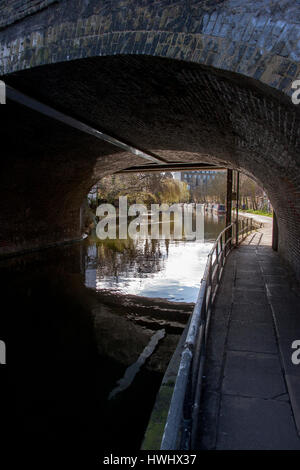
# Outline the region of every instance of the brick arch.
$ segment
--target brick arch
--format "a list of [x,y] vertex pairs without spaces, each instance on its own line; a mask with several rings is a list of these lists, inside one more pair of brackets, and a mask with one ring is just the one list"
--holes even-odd
[[[294,0],[277,1],[265,0],[244,2],[239,0],[209,1],[120,1],[76,1],[53,0],[18,2],[6,13],[0,31],[0,73],[7,83],[47,103],[127,141],[172,160],[217,162],[244,171],[264,185],[277,212],[280,229],[280,251],[299,274],[300,246],[300,231],[299,107],[292,105],[290,98],[292,81],[299,75],[299,17]],[[11,252],[77,237],[80,233],[78,222],[79,207],[84,194],[96,179],[117,169],[138,163],[133,157],[58,124],[10,104],[7,119],[3,128],[12,155],[3,162],[0,235],[0,252]],[[12,212],[11,205],[19,210]],[[9,194],[10,204],[5,201]]]
[[95,0],[85,1],[46,0],[23,2],[13,0],[9,6],[0,6],[2,17],[0,36],[0,75],[38,66],[82,58],[123,54],[149,55],[187,61],[212,66],[221,70],[236,72],[256,79],[287,94],[292,94],[291,83],[300,73],[299,61],[300,57],[299,37],[300,33],[300,21],[298,9],[294,1],[289,0],[277,1],[265,0],[245,2],[241,0],[189,0],[169,0],[148,2],[132,0],[99,1]]
[[[143,149],[147,149],[169,161],[207,161],[238,169],[253,177],[264,186],[278,215],[280,238],[280,251],[299,274],[300,204],[298,193],[300,187],[299,148],[300,121],[299,108],[284,94],[255,80],[197,64],[148,56],[119,55],[108,57],[96,57],[42,66],[6,75],[5,79],[10,85],[46,103]],[[8,251],[72,238],[80,235],[78,217],[81,201],[91,185],[102,176],[141,162],[131,155],[68,128],[20,107],[8,105],[9,114],[4,126],[4,136],[11,150],[10,158],[4,161],[1,185],[5,195],[10,194],[12,207],[17,207],[21,214],[11,213],[11,205],[7,205],[4,197],[0,200],[2,205],[1,238],[13,239],[12,246],[1,250]],[[17,193],[12,193],[12,185]]]

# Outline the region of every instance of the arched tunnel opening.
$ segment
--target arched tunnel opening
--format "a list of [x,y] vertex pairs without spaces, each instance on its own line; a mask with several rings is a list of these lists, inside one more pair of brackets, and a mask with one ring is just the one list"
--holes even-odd
[[[253,177],[266,189],[277,216],[279,231],[279,250],[298,275],[299,203],[297,198],[299,155],[299,111],[285,95],[250,78],[200,65],[181,61],[144,56],[114,56],[84,59],[33,68],[3,76],[6,83],[32,97],[117,138],[158,155],[167,162],[206,162],[238,169]],[[10,205],[2,197],[1,252],[6,253],[44,245],[51,242],[80,237],[79,209],[84,196],[98,178],[120,169],[139,164],[141,159],[109,145],[14,103],[10,103],[4,120],[2,143],[10,146],[10,158],[4,160],[1,186],[5,195],[9,195]]]
[[[279,235],[277,251],[299,279],[300,237],[298,188],[300,184],[299,159],[299,112],[286,95],[254,79],[208,66],[160,57],[131,55],[86,58],[37,67],[1,76],[8,86],[56,110],[150,155],[171,167],[180,164],[206,164],[221,168],[237,170],[252,178],[265,189],[276,214]],[[131,153],[11,100],[8,95],[8,104],[3,111],[5,117],[1,132],[2,145],[10,151],[2,161],[0,210],[0,254],[11,259],[11,275],[6,278],[7,296],[15,311],[21,311],[24,298],[31,309],[32,286],[30,280],[23,285],[23,272],[27,271],[26,263],[14,255],[28,252],[28,265],[34,267],[32,275],[41,293],[35,298],[30,320],[19,317],[22,333],[15,336],[14,343],[25,346],[23,331],[34,337],[36,324],[37,338],[30,347],[31,358],[39,349],[43,351],[41,364],[35,362],[30,371],[32,381],[37,368],[52,363],[51,334],[55,337],[56,350],[54,364],[59,363],[61,355],[65,358],[57,373],[51,365],[51,375],[56,380],[49,392],[48,368],[39,382],[41,394],[45,394],[47,421],[38,413],[39,398],[37,389],[33,410],[25,411],[36,415],[26,432],[34,434],[40,428],[51,440],[56,432],[62,440],[63,434],[78,430],[72,410],[82,392],[84,397],[82,406],[78,412],[83,438],[93,438],[102,409],[94,415],[93,405],[98,399],[92,396],[89,404],[89,389],[97,390],[93,368],[104,367],[97,359],[97,340],[90,314],[96,304],[82,287],[80,259],[80,244],[66,250],[61,267],[54,262],[53,270],[46,251],[35,254],[30,252],[50,246],[81,239],[83,230],[80,214],[83,200],[93,185],[104,176],[147,164],[138,154]],[[135,397],[153,382],[160,383],[161,376],[148,370],[143,382],[138,383]],[[120,358],[113,357],[103,374],[110,372],[116,383],[124,371],[118,362]],[[39,309],[43,296],[46,300],[52,291],[53,299],[46,307],[45,319],[39,320]],[[133,329],[130,333],[144,348],[150,336]],[[57,431],[56,419],[60,414],[71,417],[67,425]],[[19,299],[15,299],[13,286],[18,270],[17,283],[23,292]],[[125,416],[118,440],[122,441],[130,413]],[[61,319],[59,303],[67,298],[68,307]],[[109,335],[109,325],[103,320],[100,330],[103,336]],[[63,411],[73,386],[79,389]],[[19,404],[21,410],[31,391],[30,386]],[[65,397],[59,398],[58,381],[63,383]],[[116,344],[121,341],[121,323],[116,330]],[[75,333],[68,328],[75,311]],[[172,337],[169,342],[169,351],[177,343]],[[157,364],[152,364],[154,372],[162,373]],[[49,262],[51,272],[42,272]],[[85,357],[76,356],[76,352],[85,351]],[[93,423],[85,421],[87,415],[92,417]],[[138,436],[135,442],[136,449],[141,443]],[[122,442],[126,446],[130,441],[129,437]],[[150,414],[149,401],[145,417]],[[82,343],[77,350],[78,337]],[[9,320],[7,330],[13,327]],[[72,336],[65,341],[64,334]],[[152,401],[156,393],[152,390]]]

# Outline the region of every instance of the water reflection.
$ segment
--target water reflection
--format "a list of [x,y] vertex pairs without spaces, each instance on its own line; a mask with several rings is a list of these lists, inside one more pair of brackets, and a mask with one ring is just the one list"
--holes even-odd
[[[62,443],[80,441],[95,441],[99,452],[105,449],[139,449],[164,370],[176,346],[179,335],[167,334],[138,373],[129,387],[109,402],[108,397],[129,366],[137,362],[156,331],[142,326],[127,318],[127,310],[103,304],[95,291],[86,288],[84,284],[84,261],[86,256],[84,243],[46,250],[0,262],[0,281],[3,307],[0,318],[1,339],[7,344],[7,363],[0,376],[2,390],[9,399],[5,403],[6,408],[1,415],[6,434],[13,438],[16,444],[53,441]],[[140,408],[135,405],[143,395],[143,404]],[[132,432],[127,433],[129,420],[133,425]]]
[[[206,247],[191,242],[119,241],[103,243],[87,240],[83,243],[46,250],[0,262],[0,282],[3,307],[0,318],[1,338],[7,344],[7,366],[1,370],[3,381],[2,389],[10,399],[11,407],[6,406],[7,416],[1,416],[6,433],[12,436],[16,443],[22,442],[27,444],[51,441],[63,442],[96,441],[98,451],[123,449],[132,452],[140,447],[144,433],[163,374],[179,339],[179,335],[192,309],[192,305],[173,302],[180,298],[189,299],[195,294],[193,281],[199,283],[201,276],[201,257],[223,226],[211,217],[206,217]],[[132,376],[131,371],[137,372],[129,387],[117,393],[112,401],[107,399],[122,377]],[[148,358],[149,347],[157,329],[165,329],[166,333]],[[163,296],[165,291],[173,297],[170,307],[159,308],[159,303],[152,296]],[[103,287],[112,291],[114,303],[103,301]],[[129,298],[126,307],[119,301],[119,297]],[[125,292],[138,293],[138,297],[131,296]]]
[[172,301],[196,302],[199,285],[205,266],[208,254],[212,246],[213,241],[225,225],[224,217],[219,217],[213,214],[205,214],[205,242],[184,240],[152,240],[148,238],[141,240],[108,240],[102,241],[92,238],[88,241],[85,278],[86,285],[99,291],[112,290],[116,293],[127,295],[135,295],[154,298],[165,298]]

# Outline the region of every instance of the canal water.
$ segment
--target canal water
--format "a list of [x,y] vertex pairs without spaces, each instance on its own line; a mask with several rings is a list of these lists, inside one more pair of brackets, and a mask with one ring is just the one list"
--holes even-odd
[[132,451],[139,449],[163,375],[195,302],[208,253],[214,240],[225,225],[224,219],[206,214],[205,223],[205,242],[151,240],[147,239],[138,241],[128,240],[100,241],[91,236],[83,242],[68,246],[44,250],[0,262],[0,269],[3,305],[0,322],[0,339],[5,341],[7,350],[6,381],[6,393],[9,399],[6,409],[7,419],[5,426],[16,442],[93,442],[100,452],[126,449]]
[[153,298],[164,298],[176,302],[196,302],[199,289],[199,281],[204,270],[208,254],[215,240],[220,232],[225,226],[225,217],[219,217],[210,213],[205,215],[205,242],[185,240],[151,240],[150,237],[142,240],[108,240],[102,241],[93,236],[89,237],[85,265],[86,286],[95,289],[99,292],[112,291],[119,294],[143,296]]

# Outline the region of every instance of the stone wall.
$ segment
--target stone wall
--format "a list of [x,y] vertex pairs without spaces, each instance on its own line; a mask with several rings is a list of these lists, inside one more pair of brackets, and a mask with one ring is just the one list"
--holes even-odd
[[36,13],[49,6],[50,4],[59,2],[57,0],[31,0],[27,1],[17,0],[9,0],[11,1],[4,0],[0,0],[0,30],[35,13]]
[[[35,11],[49,4],[49,8],[44,9],[37,15],[26,17],[19,23],[4,29],[0,35],[0,74],[49,63],[86,57],[122,54],[138,54],[159,56],[190,61],[240,73],[257,79],[287,93],[291,93],[291,82],[300,72],[299,64],[300,54],[300,15],[298,2],[290,0],[259,0],[255,1],[231,0],[216,1],[204,0],[177,1],[171,0],[156,1],[118,0],[111,1],[85,0],[61,0],[57,2],[21,2],[17,3]],[[7,12],[8,17],[13,14]]]
[[[292,81],[300,76],[300,19],[299,2],[288,0],[273,1],[269,0],[178,1],[174,0],[136,1],[61,0],[54,2],[15,2],[15,12],[25,15],[14,23],[12,10],[4,11],[7,24],[0,32],[0,74],[7,83],[59,109],[134,145],[153,152],[171,161],[207,161],[238,169],[253,177],[265,187],[278,215],[279,233],[279,250],[300,276],[300,162],[300,106],[291,104]],[[3,159],[0,237],[1,252],[17,251],[20,247],[41,245],[50,241],[79,236],[78,215],[82,199],[94,181],[102,175],[133,164],[135,157],[120,153],[98,141],[78,135],[22,110],[17,110],[8,117],[2,130],[11,154]],[[9,194],[11,204],[6,203]]]

